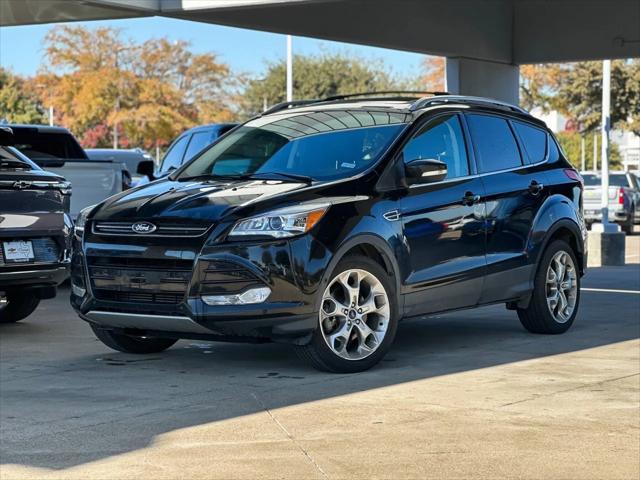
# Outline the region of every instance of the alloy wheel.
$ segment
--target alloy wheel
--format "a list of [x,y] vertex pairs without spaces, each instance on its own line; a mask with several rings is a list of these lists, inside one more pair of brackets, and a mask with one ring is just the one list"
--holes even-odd
[[565,323],[570,319],[574,311],[576,304],[578,289],[577,275],[574,263],[570,255],[565,251],[561,250],[556,253],[551,260],[547,270],[546,281],[546,295],[548,308],[555,321],[559,323]]
[[373,354],[383,342],[389,325],[390,315],[390,308],[388,295],[382,283],[372,273],[359,269],[350,269],[339,274],[331,281],[325,290],[319,315],[320,330],[327,345],[337,356],[349,360],[360,360]]

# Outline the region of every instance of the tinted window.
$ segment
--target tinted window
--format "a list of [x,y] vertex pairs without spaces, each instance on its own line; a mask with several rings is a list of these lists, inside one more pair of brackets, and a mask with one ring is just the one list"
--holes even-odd
[[163,159],[160,171],[164,173],[168,172],[171,168],[177,168],[181,165],[183,157],[187,144],[189,138],[188,134],[184,136],[179,138],[170,148]]
[[549,137],[549,149],[548,162],[554,162],[560,159],[560,152],[558,148],[558,146],[554,138],[550,136]]
[[62,159],[87,159],[86,154],[71,134],[63,132],[41,132],[36,128],[14,128],[14,147],[16,148],[33,161],[40,161]]
[[543,161],[546,155],[547,133],[544,131],[535,127],[519,122],[512,122],[522,142],[531,163],[535,163]]
[[197,132],[193,134],[190,141],[185,154],[184,161],[191,159],[194,155],[206,147],[211,142],[212,132],[208,130],[208,131]]
[[516,141],[507,121],[498,117],[483,115],[470,114],[467,118],[472,139],[478,159],[479,169],[481,173],[495,171],[517,167],[522,165],[520,155]]
[[425,125],[403,148],[403,156],[405,163],[417,159],[433,159],[441,161],[447,164],[447,179],[469,175],[469,169],[464,139],[458,115],[441,116]]
[[[617,174],[609,174],[609,185],[617,187],[629,187],[629,183],[627,179],[626,175]],[[583,176],[584,182],[586,186],[600,186],[602,180],[601,175],[595,174],[585,174],[581,176]]]

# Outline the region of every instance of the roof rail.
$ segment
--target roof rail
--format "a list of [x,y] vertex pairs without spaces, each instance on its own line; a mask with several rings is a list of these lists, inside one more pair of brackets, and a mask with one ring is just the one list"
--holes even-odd
[[427,91],[405,90],[387,90],[385,91],[371,91],[346,94],[335,95],[324,98],[321,100],[324,102],[348,99],[350,98],[365,97],[372,97],[378,95],[383,95],[398,94],[402,95],[406,94],[413,95],[431,95],[435,96],[442,95],[450,95],[446,92],[436,91]]
[[260,115],[265,115],[270,114],[293,107],[306,105],[316,103],[323,101],[324,100],[313,99],[315,100],[298,100],[282,102],[275,105],[263,111]]
[[487,106],[515,112],[519,113],[528,114],[526,110],[518,106],[514,105],[494,99],[488,98],[470,96],[454,95],[443,95],[441,96],[436,96],[423,98],[415,102],[409,109],[413,111],[435,104],[455,103],[468,104],[482,106]]

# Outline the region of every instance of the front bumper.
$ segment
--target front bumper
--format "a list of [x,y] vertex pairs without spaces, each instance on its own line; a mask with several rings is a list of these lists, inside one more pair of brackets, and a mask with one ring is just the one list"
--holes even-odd
[[[73,286],[70,303],[83,319],[99,327],[123,330],[132,333],[183,338],[205,338],[225,340],[242,340],[251,339],[305,343],[318,324],[317,287],[329,257],[325,249],[312,239],[302,238],[290,241],[212,245],[196,249],[187,245],[149,245],[145,246],[94,242],[89,241],[75,249],[71,276]],[[245,305],[208,305],[200,299],[204,295],[218,295],[242,292],[256,286],[268,286],[272,293],[265,302]],[[161,268],[165,264],[175,264],[176,258],[193,258],[187,281],[184,273]],[[170,289],[176,287],[184,277],[184,294],[176,302],[168,303],[174,293]],[[155,268],[134,266],[152,261]],[[128,262],[126,267],[113,266],[124,260]],[[311,251],[315,253],[314,260],[308,259]]]

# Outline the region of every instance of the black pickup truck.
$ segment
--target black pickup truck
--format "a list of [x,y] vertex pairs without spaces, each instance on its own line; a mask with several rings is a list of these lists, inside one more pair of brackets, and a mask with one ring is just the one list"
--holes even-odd
[[0,126],[0,323],[16,322],[30,315],[37,307],[41,299],[53,298],[56,294],[56,287],[68,277],[70,262],[70,241],[73,225],[69,214],[71,186],[63,177],[43,170],[13,147],[13,131],[9,128]]

